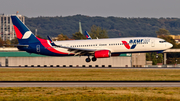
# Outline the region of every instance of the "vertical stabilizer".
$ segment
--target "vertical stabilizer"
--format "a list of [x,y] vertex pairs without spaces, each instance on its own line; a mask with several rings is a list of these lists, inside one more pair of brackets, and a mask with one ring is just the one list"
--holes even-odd
[[15,32],[19,42],[19,44],[24,44],[31,43],[40,42],[38,40],[34,35],[28,28],[27,26],[23,24],[17,16],[11,16],[12,21]]
[[90,35],[89,35],[87,31],[85,31],[85,35],[87,39],[92,39]]

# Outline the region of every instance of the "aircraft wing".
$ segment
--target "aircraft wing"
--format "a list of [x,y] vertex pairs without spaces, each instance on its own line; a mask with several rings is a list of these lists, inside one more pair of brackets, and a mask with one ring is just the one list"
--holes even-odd
[[80,55],[78,56],[85,55],[93,55],[95,51],[100,50],[108,50],[106,49],[88,49],[82,48],[70,47],[58,45],[56,45],[53,41],[52,46],[54,46],[62,48],[68,49],[68,51],[76,53],[74,54],[76,55]]
[[59,47],[68,49],[68,51],[77,51],[75,50],[82,51],[93,52],[97,50],[95,49],[89,49],[79,48],[69,47],[63,46],[59,46]]

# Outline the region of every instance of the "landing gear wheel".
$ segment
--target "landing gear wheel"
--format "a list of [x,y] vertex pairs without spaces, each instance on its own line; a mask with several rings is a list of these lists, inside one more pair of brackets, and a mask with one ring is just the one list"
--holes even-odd
[[85,58],[87,59],[84,61],[89,62],[92,60],[90,58]]
[[94,57],[92,59],[93,63],[94,62],[98,59]]

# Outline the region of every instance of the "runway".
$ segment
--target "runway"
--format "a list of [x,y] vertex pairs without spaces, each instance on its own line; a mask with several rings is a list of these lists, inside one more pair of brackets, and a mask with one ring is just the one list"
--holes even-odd
[[21,81],[19,82],[15,82],[11,81],[9,82],[0,82],[0,87],[180,87],[180,81],[164,82],[159,82],[161,81],[155,82],[149,82],[151,81],[145,82],[144,81],[138,82],[128,81],[124,82],[118,81],[120,82],[116,81],[117,82],[113,81],[103,81],[105,82],[97,81],[98,82],[92,81],[85,82],[81,81],[83,82],[79,81],[81,82],[76,81],[66,82],[68,81],[62,82],[64,81],[48,82],[44,81],[42,82],[36,81],[38,82],[29,82],[31,81],[25,82]]
[[21,66],[22,67],[16,66],[10,66],[8,67],[0,67],[1,68],[71,68],[84,69],[91,69],[89,68],[98,69],[180,69],[180,67],[160,67],[162,68],[158,67],[49,67],[51,66],[45,67],[36,67],[38,66],[33,67],[29,67]]

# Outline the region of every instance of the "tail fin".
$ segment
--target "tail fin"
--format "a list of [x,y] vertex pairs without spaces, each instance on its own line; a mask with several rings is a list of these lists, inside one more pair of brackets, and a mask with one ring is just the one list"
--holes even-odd
[[85,35],[87,39],[92,39],[90,35],[89,35],[87,31],[85,31]]
[[18,37],[19,44],[25,44],[39,42],[38,40],[34,35],[28,28],[28,27],[21,22],[17,16],[11,16],[12,21],[14,28],[14,29],[16,33],[17,39]]

